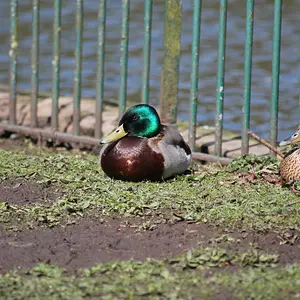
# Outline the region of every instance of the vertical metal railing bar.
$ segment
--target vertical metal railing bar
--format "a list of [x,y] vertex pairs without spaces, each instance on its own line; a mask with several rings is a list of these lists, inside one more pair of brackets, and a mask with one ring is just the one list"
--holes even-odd
[[142,89],[142,103],[147,104],[149,101],[149,85],[150,67],[151,45],[151,41],[152,19],[152,0],[145,0],[144,22],[144,40],[143,61],[143,68]]
[[[282,0],[274,0],[274,13],[273,36],[273,47],[272,70],[272,92],[271,96],[270,119],[270,142],[272,146],[277,147],[278,122],[278,110],[279,88],[280,64],[280,57],[281,35],[281,24],[282,4]],[[275,155],[275,152],[271,152],[272,155]]]
[[52,70],[52,110],[51,125],[53,129],[57,129],[59,124],[58,123],[58,106],[60,91],[60,58],[61,52],[60,54],[61,48],[61,0],[55,0],[54,5],[54,11],[53,34],[53,47]]
[[128,62],[128,50],[129,28],[129,15],[130,1],[128,0],[122,0],[122,17],[121,40],[121,44],[120,48],[121,52],[120,63],[120,80],[119,103],[119,111],[120,115],[124,112],[126,108],[127,88],[127,84]]
[[248,132],[250,125],[250,111],[251,89],[252,63],[252,56],[253,34],[254,10],[254,0],[247,0],[246,7],[246,32],[245,41],[244,64],[244,93],[243,116],[242,141],[241,155],[249,153],[249,137]]
[[189,134],[189,144],[193,151],[195,148],[196,131],[197,121],[197,112],[198,90],[198,86],[199,64],[199,55],[200,41],[201,19],[201,8],[202,0],[194,0],[193,15],[193,29],[192,52],[192,67],[191,78],[190,101],[190,111]]
[[174,124],[177,118],[178,94],[179,69],[180,57],[180,38],[181,34],[182,12],[182,0],[165,0],[164,34],[164,48],[163,65],[161,75],[160,109],[160,114],[163,122]]
[[222,147],[223,125],[223,120],[224,116],[223,112],[224,100],[224,90],[225,68],[225,60],[226,38],[226,34],[227,12],[227,0],[220,0],[220,7],[219,28],[218,51],[218,60],[217,77],[216,100],[216,119],[215,148],[215,152],[217,156],[222,156]]
[[40,12],[40,0],[33,0],[32,17],[32,42],[31,65],[32,74],[31,79],[31,93],[32,91],[31,100],[31,127],[37,127],[37,106],[38,102],[39,76],[39,34]]
[[11,0],[10,5],[10,47],[9,51],[10,63],[10,76],[9,74],[10,82],[10,89],[9,120],[10,124],[16,124],[16,108],[17,90],[16,92],[17,84],[17,70],[18,48],[18,0]]
[[96,106],[96,119],[95,138],[101,138],[102,134],[102,116],[103,108],[104,86],[104,77],[105,55],[105,38],[106,30],[105,32],[106,22],[106,0],[100,0],[98,18],[98,52],[97,57],[98,55],[97,62],[97,83]]
[[75,63],[74,86],[74,98],[73,103],[74,107],[73,112],[73,135],[79,135],[80,127],[80,113],[81,91],[82,67],[82,55],[83,33],[83,0],[76,0],[76,40],[75,59]]

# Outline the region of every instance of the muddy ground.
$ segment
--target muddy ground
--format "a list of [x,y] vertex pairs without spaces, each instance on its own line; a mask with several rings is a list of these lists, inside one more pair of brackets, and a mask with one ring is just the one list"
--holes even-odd
[[[126,260],[134,259],[143,261],[147,258],[159,259],[172,257],[199,245],[208,246],[214,244],[234,252],[246,251],[250,244],[253,248],[279,255],[279,263],[286,264],[300,261],[300,244],[297,240],[293,245],[287,243],[281,246],[282,237],[277,233],[260,234],[248,232],[225,232],[210,225],[183,222],[179,222],[173,225],[167,224],[159,224],[150,230],[142,230],[142,225],[145,220],[135,218],[135,219],[107,218],[103,220],[82,220],[79,224],[69,225],[65,227],[40,228],[18,232],[5,231],[0,229],[0,241],[1,246],[0,259],[1,273],[13,269],[23,269],[30,268],[39,263],[47,263],[56,264],[69,270],[75,270],[79,268],[90,267],[102,262]],[[228,236],[236,242],[228,243],[224,241]],[[287,235],[291,238],[296,234],[290,230]]]

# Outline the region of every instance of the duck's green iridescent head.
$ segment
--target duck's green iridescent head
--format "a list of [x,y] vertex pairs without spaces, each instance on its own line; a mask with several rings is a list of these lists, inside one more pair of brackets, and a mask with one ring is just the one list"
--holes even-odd
[[140,104],[131,107],[125,112],[121,119],[119,123],[119,127],[101,141],[101,144],[112,142],[118,140],[127,135],[130,136],[134,136],[150,138],[155,136],[159,133],[161,122],[160,124],[160,119],[155,109],[151,106],[144,104]]

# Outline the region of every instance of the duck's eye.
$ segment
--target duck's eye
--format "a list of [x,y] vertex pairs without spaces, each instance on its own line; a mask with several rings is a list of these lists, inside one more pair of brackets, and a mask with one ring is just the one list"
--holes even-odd
[[136,121],[140,118],[137,116],[133,116],[132,120],[135,121]]

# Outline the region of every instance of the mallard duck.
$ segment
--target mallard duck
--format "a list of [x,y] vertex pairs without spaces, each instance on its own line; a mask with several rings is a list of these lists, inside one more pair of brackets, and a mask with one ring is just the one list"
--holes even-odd
[[191,162],[191,150],[179,132],[175,127],[161,124],[158,114],[152,106],[144,104],[140,104],[131,107],[124,113],[119,122],[119,126],[111,133],[102,140],[99,144],[107,144],[101,149],[100,156],[100,165],[104,172],[111,178],[129,181],[141,181],[145,180],[158,181],[180,174],[187,170]]
[[[280,174],[283,180],[287,181],[294,180],[300,180],[300,149],[298,148],[294,148],[286,154],[285,158],[281,161],[280,166]],[[279,146],[283,146],[292,145],[300,142],[300,125],[297,130],[293,135],[279,143]]]

